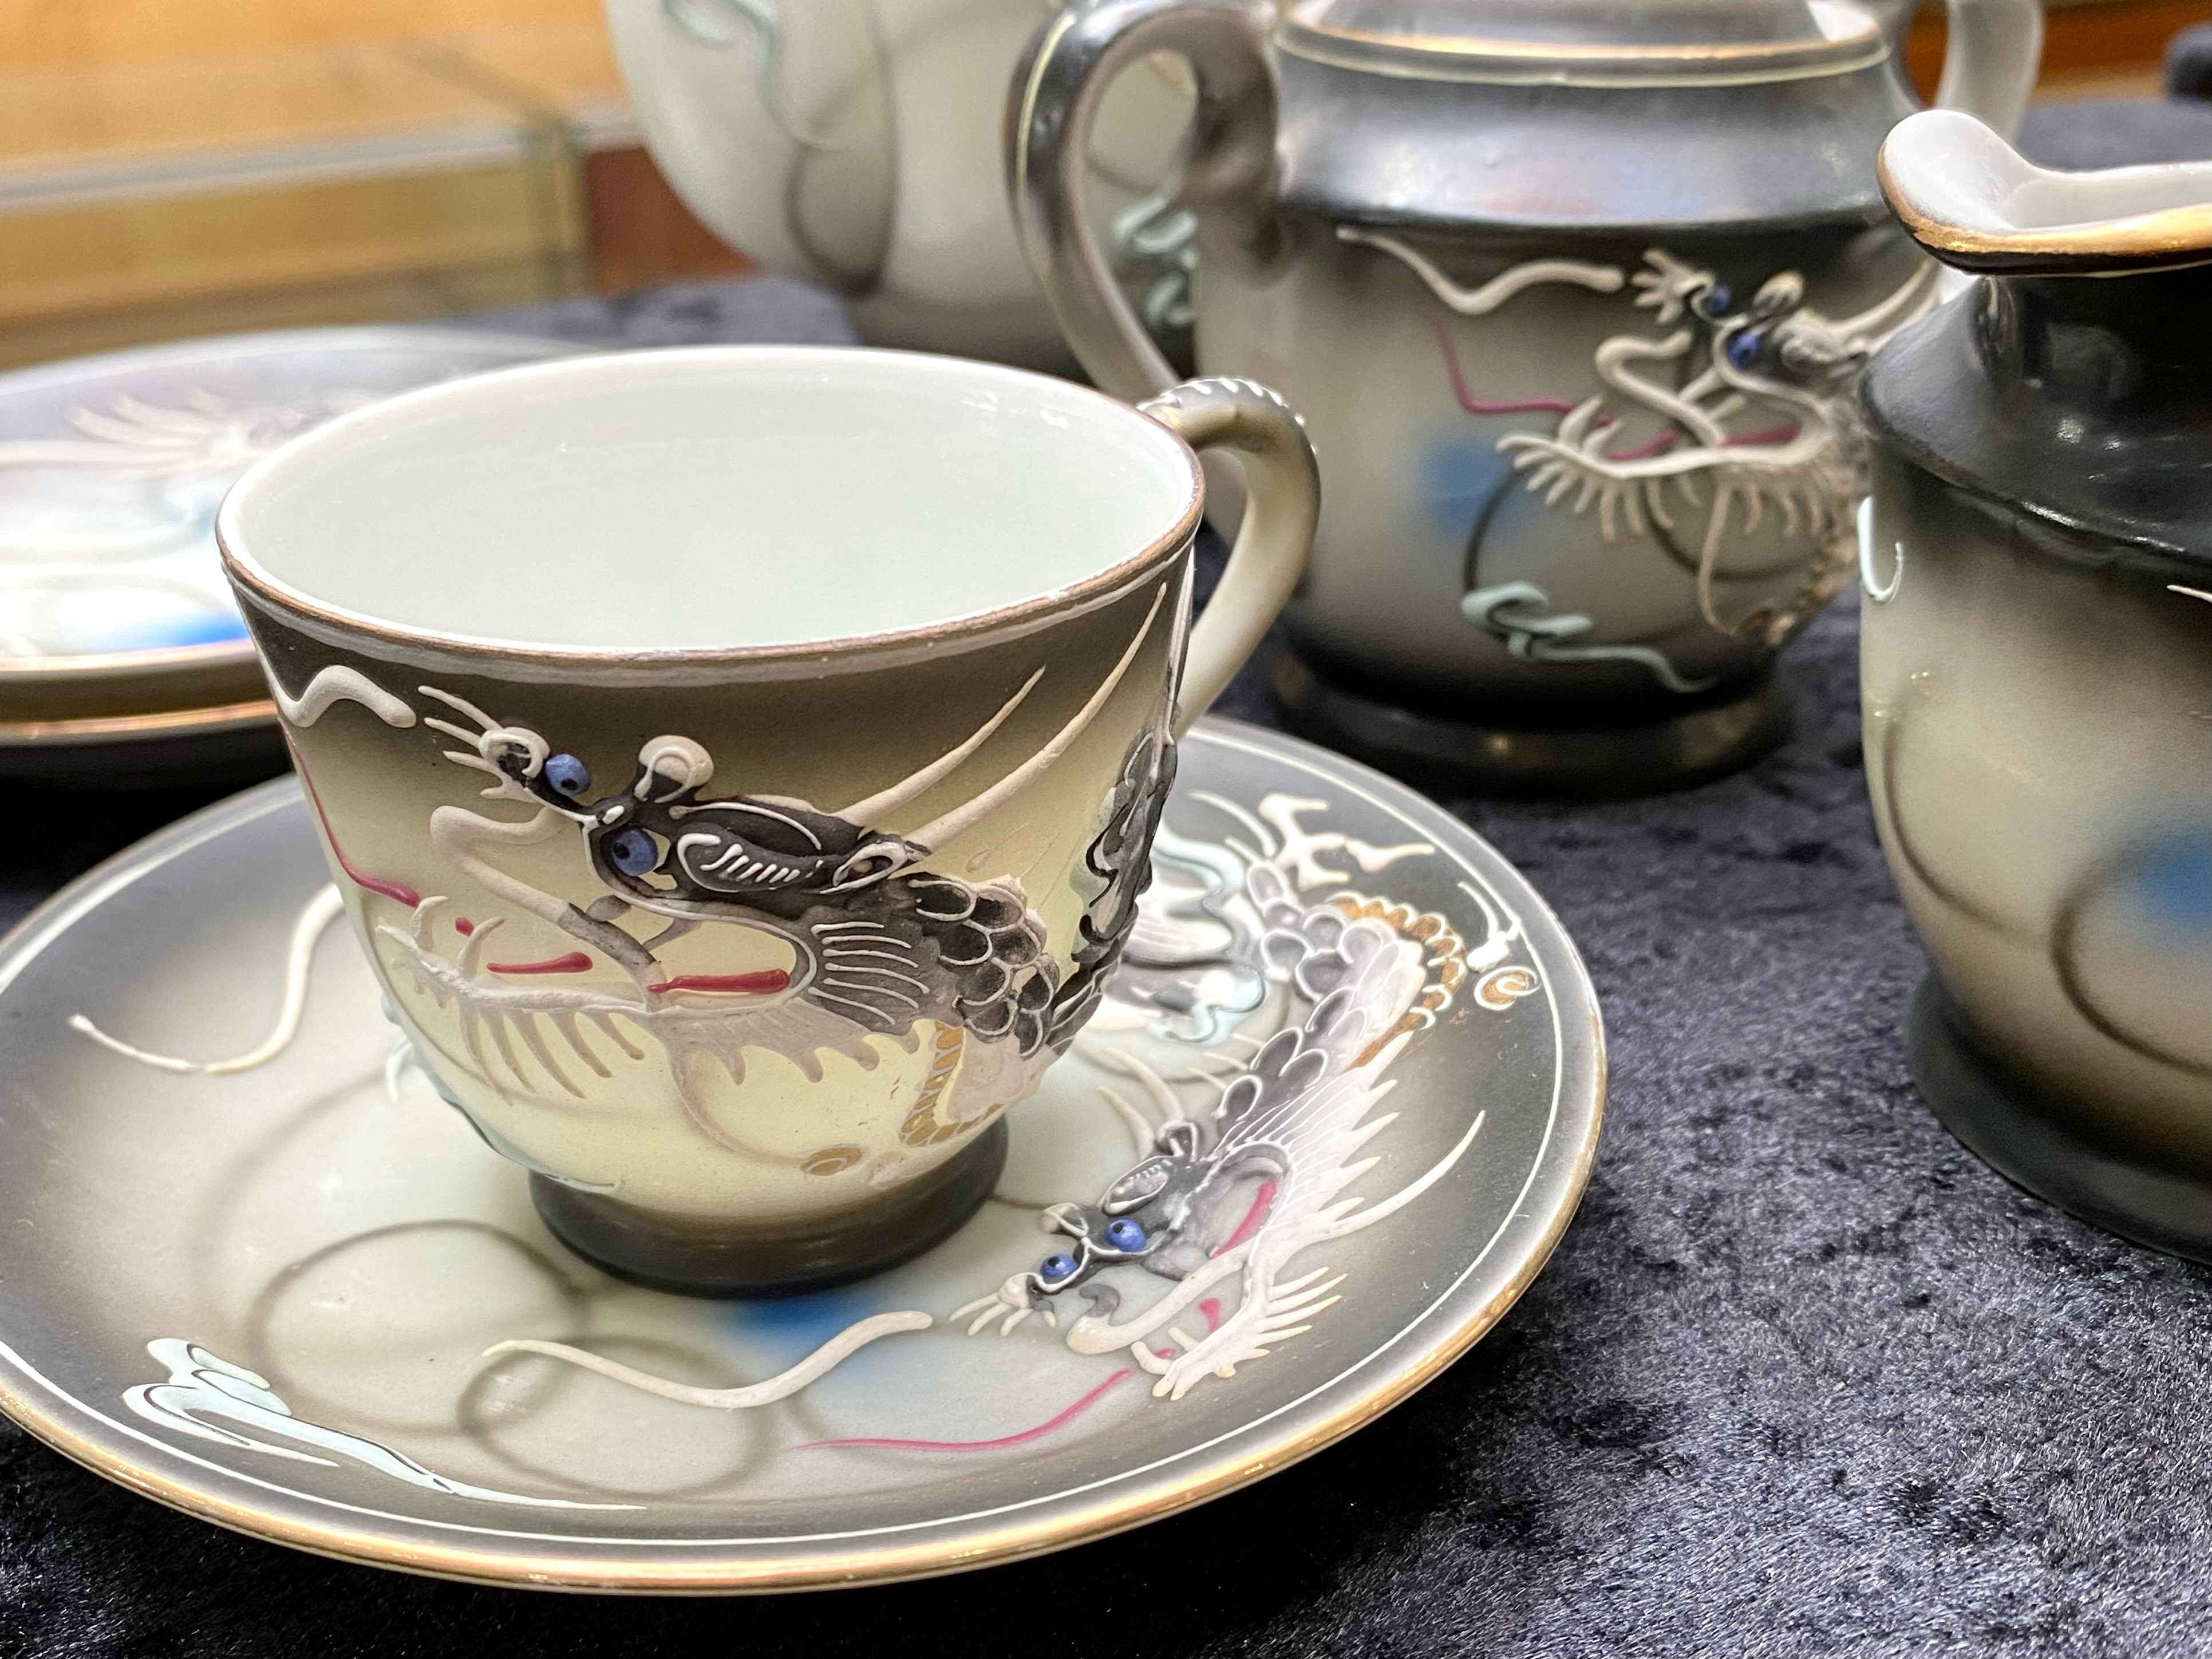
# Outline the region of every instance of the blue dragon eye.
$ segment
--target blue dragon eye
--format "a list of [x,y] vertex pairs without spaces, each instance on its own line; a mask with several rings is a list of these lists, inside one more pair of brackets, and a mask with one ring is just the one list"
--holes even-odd
[[1729,363],[1738,370],[1747,371],[1757,362],[1761,345],[1761,337],[1759,331],[1747,329],[1732,335],[1726,344],[1725,354]]
[[1708,318],[1717,318],[1725,315],[1731,307],[1733,297],[1731,290],[1726,284],[1715,283],[1698,302],[1700,312]]
[[543,775],[548,783],[558,793],[569,797],[578,796],[590,787],[591,780],[589,770],[580,760],[572,754],[557,753],[549,757],[544,763]]
[[1135,1221],[1124,1218],[1111,1221],[1104,1231],[1105,1242],[1115,1250],[1129,1254],[1142,1249],[1146,1243],[1146,1236],[1143,1228]]
[[1064,1253],[1055,1253],[1045,1258],[1038,1267],[1038,1277],[1043,1283],[1049,1285],[1065,1280],[1077,1271],[1077,1264],[1073,1257]]
[[659,861],[659,853],[652,837],[641,830],[633,828],[624,830],[608,838],[605,843],[609,860],[617,871],[630,876],[641,876],[654,868]]

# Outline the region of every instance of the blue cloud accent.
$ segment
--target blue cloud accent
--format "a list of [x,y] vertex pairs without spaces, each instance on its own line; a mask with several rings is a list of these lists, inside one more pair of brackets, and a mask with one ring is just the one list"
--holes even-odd
[[1462,539],[1470,533],[1483,507],[1505,480],[1510,466],[1508,459],[1489,446],[1455,440],[1431,449],[1421,463],[1419,483],[1423,499],[1433,520],[1449,533]]
[[2153,921],[2163,931],[2193,937],[2212,933],[2212,838],[2183,835],[2156,846],[2139,867],[2136,885],[2136,896]]
[[728,1327],[735,1333],[789,1346],[794,1361],[855,1322],[884,1310],[879,1298],[856,1286],[790,1296],[731,1303],[727,1311]]
[[103,642],[102,649],[116,652],[174,647],[243,639],[247,633],[244,623],[236,614],[196,613],[146,623],[118,631]]

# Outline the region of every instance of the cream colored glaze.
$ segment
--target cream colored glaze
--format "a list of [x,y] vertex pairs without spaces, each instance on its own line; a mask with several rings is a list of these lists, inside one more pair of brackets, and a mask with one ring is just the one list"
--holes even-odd
[[1988,1046],[2035,1085],[2144,1142],[2201,1148],[2212,1055],[2205,1001],[2212,961],[2205,935],[2160,925],[2138,898],[2131,875],[2142,849],[2212,837],[2212,794],[2202,762],[2204,710],[2212,708],[2212,653],[2204,649],[2212,606],[2083,552],[2071,559],[2014,548],[1963,514],[1915,519],[1893,463],[1878,469],[1868,559],[1875,580],[1863,618],[1865,753],[1878,828],[1910,915],[1944,982]]
[[[1133,915],[1176,732],[1197,714],[1294,584],[1314,521],[1313,461],[1291,414],[1269,392],[1244,384],[1191,383],[1139,413],[1079,386],[988,365],[890,353],[725,348],[590,359],[440,388],[331,424],[269,460],[228,501],[219,527],[347,905],[411,1051],[495,1148],[537,1172],[653,1212],[770,1224],[854,1210],[966,1148],[1073,1041]],[[1200,503],[1188,441],[1254,455],[1254,513],[1202,626],[1190,625],[1189,538]],[[786,521],[717,565],[702,555],[720,504]],[[855,508],[836,528],[800,515],[827,498]],[[883,432],[935,472],[885,459]]]

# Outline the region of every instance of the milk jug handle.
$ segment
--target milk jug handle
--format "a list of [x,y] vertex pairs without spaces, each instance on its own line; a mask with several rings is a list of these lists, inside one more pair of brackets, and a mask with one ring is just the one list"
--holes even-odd
[[2014,134],[2027,102],[2039,65],[2044,22],[2041,0],[1946,0],[1949,38],[1936,98],[1936,106],[1970,113],[2008,139]]
[[1025,50],[1009,90],[1006,136],[1006,170],[1016,228],[1024,254],[1077,357],[1102,389],[1132,403],[1167,389],[1176,379],[1114,277],[1085,209],[1092,127],[1106,91],[1121,71],[1152,53],[1170,53],[1188,61],[1197,85],[1196,105],[1172,197],[1200,215],[1201,258],[1232,263],[1271,253],[1277,83],[1267,43],[1273,0],[1106,0],[1061,9],[1042,26]]

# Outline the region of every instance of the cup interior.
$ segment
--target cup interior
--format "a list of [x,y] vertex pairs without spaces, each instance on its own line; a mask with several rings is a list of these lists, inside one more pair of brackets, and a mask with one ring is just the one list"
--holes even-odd
[[1096,392],[1046,376],[954,359],[865,349],[723,347],[591,356],[477,376],[400,396],[323,426],[260,463],[224,501],[218,531],[234,575],[328,615],[409,632],[551,650],[624,653],[787,647],[927,629],[1047,600],[1140,565],[1194,527],[1200,487],[1190,452],[1165,428]]

